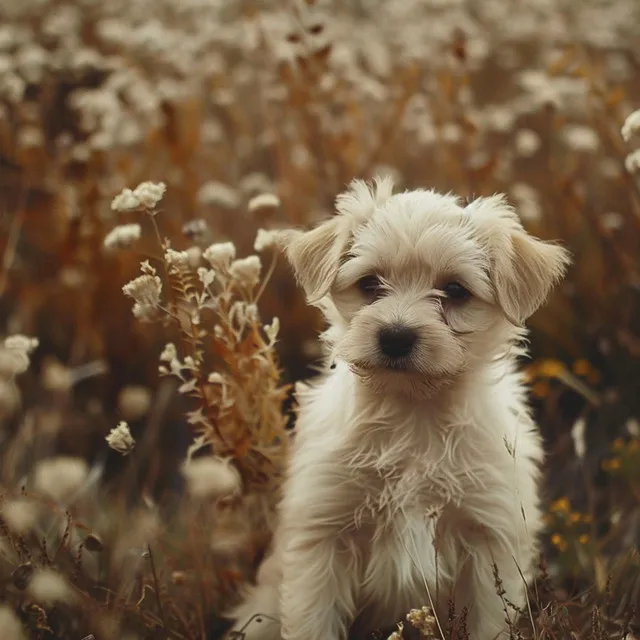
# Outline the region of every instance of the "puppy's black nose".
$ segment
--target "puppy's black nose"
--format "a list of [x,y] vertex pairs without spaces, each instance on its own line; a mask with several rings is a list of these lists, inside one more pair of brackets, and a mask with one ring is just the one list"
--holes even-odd
[[400,358],[409,355],[417,339],[416,333],[412,329],[399,325],[393,325],[382,329],[378,333],[379,345],[382,353],[389,358]]

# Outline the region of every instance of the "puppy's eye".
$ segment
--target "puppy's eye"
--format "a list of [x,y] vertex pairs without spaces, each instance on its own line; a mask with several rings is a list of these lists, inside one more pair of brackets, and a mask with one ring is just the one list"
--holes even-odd
[[446,294],[448,299],[457,301],[461,301],[466,300],[471,297],[471,293],[462,285],[456,282],[446,284],[443,288],[444,293]]
[[362,294],[368,298],[374,299],[380,296],[382,292],[382,285],[380,279],[375,275],[368,275],[359,279],[357,283],[358,288]]

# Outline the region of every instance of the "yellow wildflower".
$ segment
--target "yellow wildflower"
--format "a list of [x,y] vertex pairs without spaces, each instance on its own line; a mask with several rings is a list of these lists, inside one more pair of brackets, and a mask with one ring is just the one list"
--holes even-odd
[[611,472],[619,470],[621,467],[621,462],[619,458],[614,458],[610,459],[602,461],[602,466],[603,470]]
[[550,360],[543,360],[538,363],[537,372],[539,376],[547,378],[557,378],[562,376],[565,371],[565,365],[560,361],[548,359]]
[[561,552],[565,552],[568,547],[568,544],[564,538],[560,534],[556,533],[552,535],[551,540],[552,544]]
[[580,544],[584,545],[588,543],[589,539],[589,535],[588,534],[584,534],[580,536],[579,539]]
[[551,504],[550,510],[553,512],[565,513],[566,514],[570,512],[571,507],[571,503],[567,497],[562,497]]
[[587,360],[583,359],[579,359],[574,362],[572,367],[575,374],[585,376],[591,372],[592,368],[590,364]]

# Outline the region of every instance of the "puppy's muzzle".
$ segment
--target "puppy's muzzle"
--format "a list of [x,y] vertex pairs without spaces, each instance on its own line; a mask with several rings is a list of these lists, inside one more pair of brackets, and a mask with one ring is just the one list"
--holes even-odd
[[393,359],[397,359],[404,358],[410,355],[417,340],[417,335],[415,331],[407,327],[400,325],[392,325],[383,328],[379,331],[378,336],[379,347],[382,354],[388,358]]

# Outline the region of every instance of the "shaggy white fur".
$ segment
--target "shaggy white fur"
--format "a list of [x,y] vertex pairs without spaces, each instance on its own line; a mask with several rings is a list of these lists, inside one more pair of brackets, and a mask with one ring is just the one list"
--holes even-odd
[[231,614],[248,638],[299,640],[343,640],[351,630],[359,635],[404,617],[410,609],[430,605],[444,628],[450,598],[460,613],[465,607],[471,639],[488,640],[506,632],[504,603],[495,586],[494,570],[498,572],[508,601],[525,605],[525,581],[531,575],[541,523],[537,486],[543,454],[540,439],[527,407],[524,386],[515,364],[525,334],[522,324],[539,307],[570,261],[564,248],[529,237],[502,196],[479,199],[465,207],[456,198],[423,189],[393,195],[391,182],[379,180],[371,187],[357,180],[337,199],[337,215],[308,232],[283,231],[282,246],[310,302],[322,308],[330,325],[324,336],[331,364],[318,382],[299,393],[299,420],[273,548],[243,604]]

